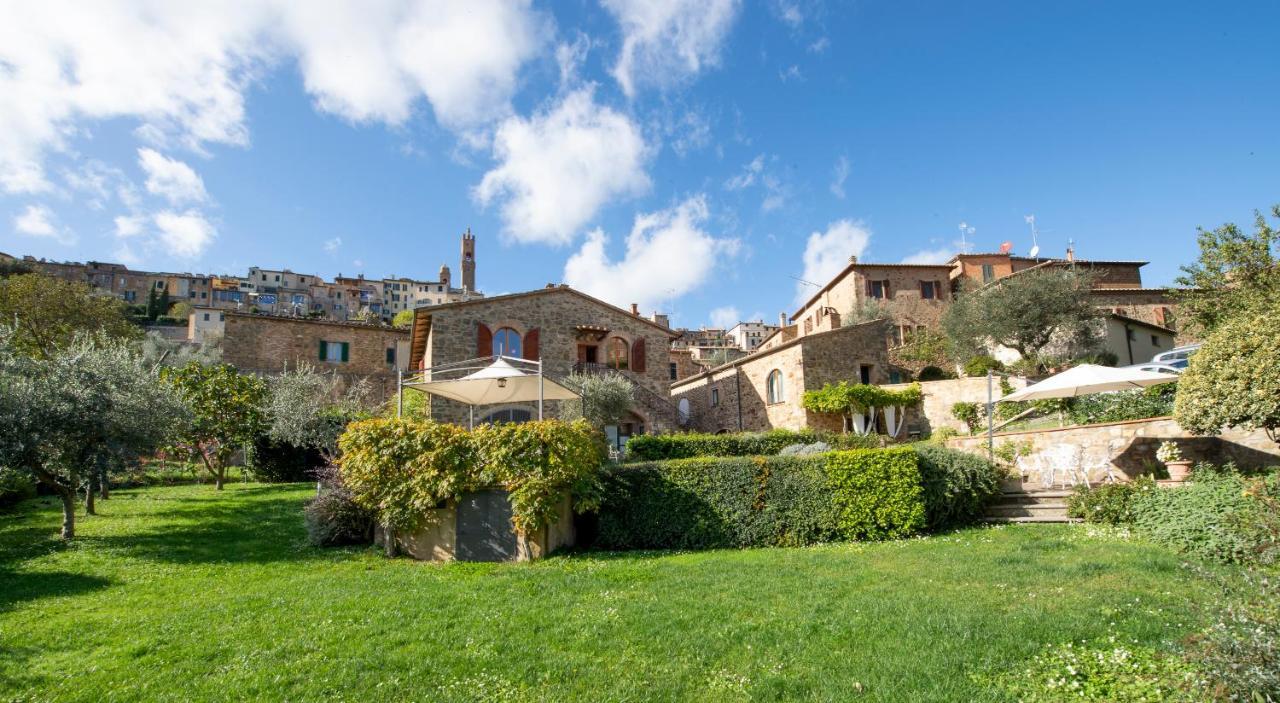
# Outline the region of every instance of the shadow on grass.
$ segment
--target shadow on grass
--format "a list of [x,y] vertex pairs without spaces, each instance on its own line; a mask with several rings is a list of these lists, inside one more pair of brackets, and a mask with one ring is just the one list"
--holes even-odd
[[109,586],[113,582],[104,578],[68,572],[18,572],[0,568],[0,583],[5,584],[0,590],[0,612],[5,612],[20,603],[49,597],[77,595]]

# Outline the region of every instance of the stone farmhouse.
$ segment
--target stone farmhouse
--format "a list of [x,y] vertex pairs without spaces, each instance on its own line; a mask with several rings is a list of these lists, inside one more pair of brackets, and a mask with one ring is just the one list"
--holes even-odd
[[[633,383],[635,402],[631,418],[619,425],[605,429],[611,441],[620,446],[630,435],[679,429],[679,420],[669,394],[670,373],[667,349],[677,334],[665,325],[641,315],[635,305],[629,312],[561,284],[531,291],[415,309],[408,366],[421,371],[438,365],[500,355],[543,361],[546,375],[560,381],[573,372],[615,374]],[[530,404],[476,408],[476,421],[524,421],[536,416],[536,407]],[[453,401],[429,396],[430,415],[436,420],[466,424],[469,408]],[[556,417],[556,403],[549,401],[544,409],[545,416]]]

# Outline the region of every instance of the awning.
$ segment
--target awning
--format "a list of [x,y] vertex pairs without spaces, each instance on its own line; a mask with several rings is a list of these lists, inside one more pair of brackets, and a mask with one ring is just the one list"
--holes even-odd
[[[406,382],[404,386],[473,406],[525,402],[536,402],[540,399],[547,400],[565,400],[578,398],[579,394],[548,378],[522,370],[500,357],[480,369],[457,379],[414,382]],[[541,380],[541,394],[538,388]]]
[[1116,368],[1084,363],[999,399],[999,403],[1081,396],[1095,393],[1136,389],[1176,381],[1178,376],[1132,368]]

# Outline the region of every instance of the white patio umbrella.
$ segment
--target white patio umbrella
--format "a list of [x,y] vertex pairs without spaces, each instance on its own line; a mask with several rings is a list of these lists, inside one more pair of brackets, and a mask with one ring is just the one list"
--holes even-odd
[[1003,397],[997,402],[1013,402],[1077,396],[1103,392],[1129,390],[1177,381],[1177,375],[1154,372],[1131,368],[1117,368],[1088,364],[1082,364]]
[[539,407],[539,418],[541,419],[543,400],[565,400],[578,398],[580,394],[542,375],[540,362],[536,362],[536,372],[531,372],[518,368],[501,356],[482,368],[457,379],[429,381],[407,382],[402,386],[454,400],[471,406],[538,401]]

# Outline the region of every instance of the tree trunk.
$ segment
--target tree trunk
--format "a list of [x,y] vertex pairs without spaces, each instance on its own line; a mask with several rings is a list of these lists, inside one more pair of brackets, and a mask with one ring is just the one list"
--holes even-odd
[[215,484],[215,489],[219,491],[224,490],[225,470],[220,467],[214,474]]
[[91,479],[86,485],[85,494],[85,509],[86,515],[96,515],[95,506],[95,480]]
[[76,497],[74,489],[64,488],[59,491],[61,495],[63,506],[63,522],[61,534],[62,539],[66,540],[70,540],[74,538],[75,528],[75,499]]
[[396,556],[396,538],[395,531],[389,524],[384,526],[384,541],[385,555],[390,558]]
[[109,478],[104,474],[100,480],[99,487],[99,498],[105,500],[110,499]]

